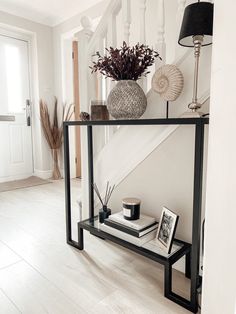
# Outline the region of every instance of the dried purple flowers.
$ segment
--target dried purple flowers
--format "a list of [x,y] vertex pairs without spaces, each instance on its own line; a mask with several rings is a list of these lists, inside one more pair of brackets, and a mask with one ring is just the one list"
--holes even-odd
[[115,81],[126,80],[133,80],[135,81],[141,78],[142,75],[145,76],[149,73],[147,70],[148,67],[154,64],[155,58],[159,58],[161,60],[159,53],[150,48],[146,45],[140,44],[139,43],[132,47],[130,47],[123,41],[123,45],[120,49],[111,47],[106,49],[108,55],[103,56],[98,52],[94,55],[98,57],[97,62],[93,62],[93,66],[89,67],[92,69],[92,73],[99,71],[103,75],[112,79]]

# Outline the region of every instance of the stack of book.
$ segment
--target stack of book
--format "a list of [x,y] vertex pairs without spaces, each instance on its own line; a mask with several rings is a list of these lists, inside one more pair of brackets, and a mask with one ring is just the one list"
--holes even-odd
[[141,214],[140,219],[134,220],[128,220],[124,219],[122,211],[111,215],[110,214],[109,218],[105,219],[103,224],[100,225],[100,229],[103,231],[121,239],[131,243],[137,246],[143,246],[147,242],[155,238],[158,226],[158,224],[154,218],[146,215]]

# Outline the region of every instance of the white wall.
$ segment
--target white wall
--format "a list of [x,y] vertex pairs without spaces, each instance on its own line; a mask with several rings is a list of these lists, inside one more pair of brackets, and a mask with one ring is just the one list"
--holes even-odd
[[235,96],[235,81],[236,65],[235,56],[236,44],[234,38],[235,34],[235,20],[236,2],[233,0],[229,0],[226,5],[225,1],[215,1],[215,19],[212,72],[211,109],[211,114],[209,134],[209,150],[207,184],[206,221],[205,256],[204,263],[203,298],[202,314],[236,314],[236,272],[235,268],[236,262],[236,230],[235,226],[236,216],[236,205],[235,188],[236,168],[235,164],[236,156],[236,147],[235,142],[236,126],[235,119],[236,115]]
[[[180,219],[177,231],[178,236],[187,241],[191,241],[191,229],[193,186],[194,145],[194,127],[188,126],[179,128],[168,138],[133,171],[116,189],[111,202],[111,207],[117,210],[121,210],[122,206],[122,198],[129,197],[139,197],[142,201],[142,212],[149,214],[159,219],[162,207],[166,206],[176,212],[180,215]],[[149,128],[142,125],[140,128]]]
[[52,28],[47,26],[43,25],[0,11],[0,23],[4,26],[18,32],[28,33],[32,38],[32,50],[33,72],[32,82],[33,84],[33,93],[32,97],[34,118],[33,122],[34,134],[34,151],[35,149],[34,157],[35,169],[37,174],[42,175],[47,174],[50,166],[51,157],[46,143],[41,133],[41,130],[39,116],[39,98],[50,98],[53,93],[54,84],[53,71],[53,57],[52,34]]

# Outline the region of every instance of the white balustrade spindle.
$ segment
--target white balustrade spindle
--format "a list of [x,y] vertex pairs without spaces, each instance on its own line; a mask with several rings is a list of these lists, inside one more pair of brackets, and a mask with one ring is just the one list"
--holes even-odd
[[[161,63],[165,63],[166,53],[165,33],[165,9],[164,0],[158,0],[157,3],[158,7],[157,8],[157,19],[158,23],[157,32],[157,41],[156,48],[157,50],[160,54],[162,58],[162,62]],[[160,61],[161,60],[157,59],[156,64],[156,68],[158,68],[160,66]]]
[[[96,99],[99,100],[103,100],[103,78],[102,74],[98,71],[96,74],[97,78],[97,92]],[[96,51],[100,51],[99,52],[103,57],[104,53],[104,42],[103,38],[99,38],[97,44]]]
[[123,20],[124,33],[123,38],[124,36],[124,41],[128,44],[129,44],[130,38],[130,34],[131,16],[131,4],[130,0],[122,0],[122,4]]
[[[106,44],[107,48],[112,47],[114,48],[117,47],[117,23],[116,16],[117,12],[116,12],[110,16],[108,23],[107,39]],[[110,140],[113,135],[117,130],[117,127],[115,126],[106,126],[105,129],[105,144],[107,144]],[[106,86],[106,98],[107,98],[110,92],[114,87],[116,83],[112,80],[111,79],[107,79],[105,80]]]
[[147,0],[140,0],[140,41],[142,44],[146,44],[146,4]]
[[[186,0],[178,0],[178,4],[177,15],[177,22],[183,21],[182,20],[182,19],[184,11],[186,4]],[[177,24],[180,25],[180,23]]]
[[115,47],[117,44],[117,31],[116,16],[115,14],[111,14],[111,15],[108,22],[107,39],[107,45],[110,46]]
[[97,73],[91,73],[91,69],[89,68],[96,59],[96,57],[94,57],[95,54],[98,49],[94,49],[93,51],[88,51],[88,56],[87,54],[88,59],[87,63],[88,75],[88,111],[86,112],[90,112],[90,108],[91,100],[96,100],[98,96],[98,86]]
[[[116,15],[114,14],[112,14],[109,19],[108,23],[107,38],[106,45],[108,48],[111,47],[116,48],[117,46],[117,28]],[[115,86],[115,82],[109,79],[106,80],[107,92],[107,96],[112,88]]]
[[[142,44],[146,44],[146,2],[148,1],[144,0],[140,0],[140,43]],[[140,86],[143,88],[144,92],[147,92],[147,79],[148,78],[144,77],[139,81]]]
[[176,26],[177,24],[176,31],[176,45],[175,54],[175,58],[177,58],[181,55],[182,51],[179,45],[178,44],[178,40],[181,26],[183,18],[183,16],[187,0],[178,0],[178,6],[176,18]]

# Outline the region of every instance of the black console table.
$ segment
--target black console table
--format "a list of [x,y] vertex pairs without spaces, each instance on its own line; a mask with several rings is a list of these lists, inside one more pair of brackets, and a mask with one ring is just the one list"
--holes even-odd
[[[204,145],[204,135],[205,125],[210,123],[208,118],[173,118],[169,119],[151,119],[129,120],[86,121],[70,121],[64,122],[64,152],[65,174],[66,230],[67,243],[82,251],[84,247],[83,230],[87,230],[92,234],[103,239],[107,239],[155,261],[163,265],[165,270],[164,291],[165,297],[180,305],[194,313],[198,312],[198,294],[197,290],[200,284],[199,267],[200,242],[201,222],[202,192],[203,163]],[[149,249],[144,247],[140,247],[118,238],[108,233],[99,230],[98,217],[94,215],[94,192],[92,186],[94,181],[93,162],[93,126],[113,126],[115,125],[169,125],[191,125],[195,127],[195,143],[194,174],[193,209],[192,232],[192,244],[176,239],[175,238],[174,243],[178,248],[174,252],[168,255],[156,253]],[[71,204],[70,167],[69,144],[69,126],[76,126],[87,127],[88,151],[88,175],[89,197],[89,218],[78,223],[78,241],[73,241],[72,236]],[[172,290],[172,265],[179,260],[184,255],[186,262],[185,273],[186,277],[191,279],[191,284],[190,301],[176,294]]]

